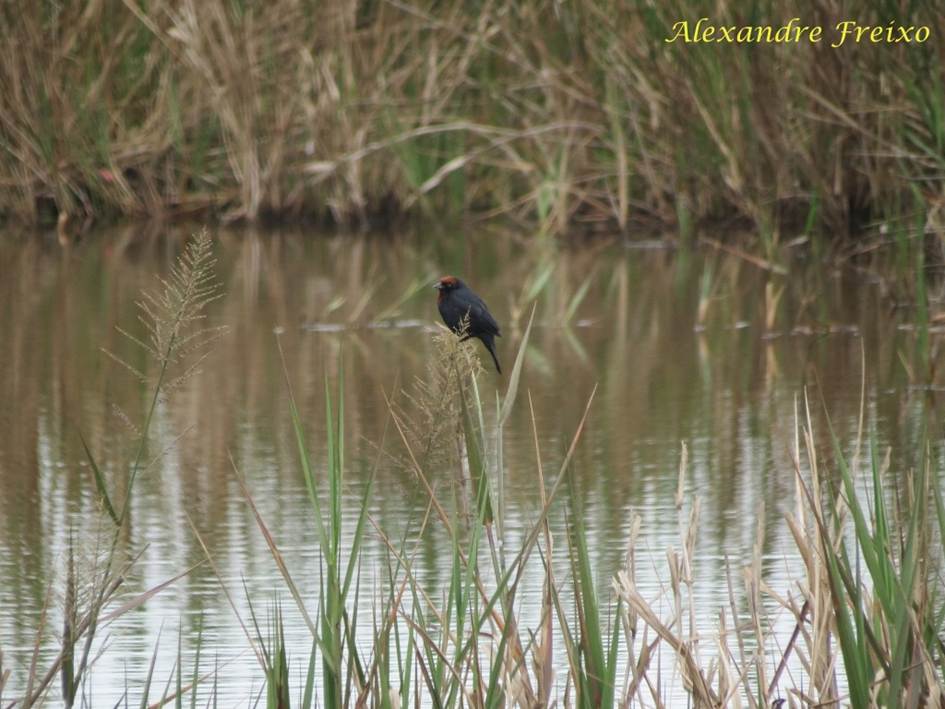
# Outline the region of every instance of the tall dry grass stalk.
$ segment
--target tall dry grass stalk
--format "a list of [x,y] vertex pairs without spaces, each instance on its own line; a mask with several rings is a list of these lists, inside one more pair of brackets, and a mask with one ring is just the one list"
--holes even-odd
[[805,9],[803,23],[823,25],[828,36],[837,21],[854,17],[860,24],[928,24],[933,40],[920,44],[793,45],[668,44],[674,23],[708,14],[715,25],[781,24],[798,11],[764,0],[747,15],[740,4],[715,3],[696,13],[690,3],[587,0],[554,5],[494,0],[473,4],[452,1],[432,7],[394,0],[361,3],[269,2],[100,0],[96,3],[7,5],[0,13],[0,213],[32,222],[59,217],[63,233],[102,214],[187,214],[210,209],[230,219],[308,214],[355,222],[401,210],[510,216],[555,233],[582,226],[617,230],[640,218],[678,224],[684,236],[702,218],[739,217],[753,224],[766,259],[773,258],[785,223],[837,239],[869,220],[928,210],[928,223],[907,227],[912,238],[938,230],[942,205],[945,128],[943,63],[934,38],[945,36],[945,21],[934,0],[911,2],[907,15],[900,2],[818,0]]

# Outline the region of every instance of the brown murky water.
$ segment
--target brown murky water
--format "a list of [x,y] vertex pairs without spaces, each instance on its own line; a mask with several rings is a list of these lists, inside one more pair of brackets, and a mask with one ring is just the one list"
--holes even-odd
[[[918,421],[927,406],[937,407],[927,350],[914,328],[911,308],[891,309],[876,284],[861,275],[797,265],[785,278],[730,256],[601,245],[524,247],[506,234],[378,236],[220,231],[216,246],[226,296],[211,306],[211,324],[229,326],[199,375],[158,407],[150,453],[165,452],[140,479],[132,499],[129,547],[144,550],[128,593],[151,587],[204,559],[184,514],[200,527],[243,614],[246,607],[241,578],[257,599],[289,598],[239,489],[227,456],[232,455],[314,608],[318,583],[317,540],[297,461],[276,339],[280,339],[316,460],[324,453],[324,379],[345,372],[348,502],[352,511],[368,474],[376,467],[371,512],[393,539],[415,526],[427,502],[389,431],[387,401],[426,373],[437,316],[431,282],[445,271],[463,276],[483,296],[504,328],[498,354],[509,371],[533,301],[538,305],[520,390],[532,395],[546,470],[557,469],[594,385],[600,386],[574,467],[602,589],[623,562],[632,513],[642,515],[641,590],[654,597],[665,579],[664,550],[680,541],[675,498],[681,441],[690,448],[686,492],[701,497],[702,511],[697,551],[697,614],[709,627],[728,598],[723,560],[738,564],[750,558],[761,510],[764,561],[768,583],[788,587],[797,561],[780,513],[793,506],[794,406],[806,389],[817,419],[826,410],[843,445],[853,446],[860,408],[862,357],[867,363],[865,423],[893,453],[893,472],[907,468],[914,453]],[[69,250],[35,236],[6,235],[0,245],[0,647],[11,676],[4,699],[22,692],[44,605],[50,618],[39,656],[40,667],[56,655],[67,540],[90,540],[100,519],[93,484],[77,432],[81,429],[119,497],[134,434],[148,403],[148,391],[100,351],[105,347],[143,368],[151,367],[114,328],[135,328],[135,301],[179,251],[185,232],[150,237],[130,228],[95,235]],[[178,628],[189,659],[201,621],[206,662],[231,663],[219,677],[220,706],[244,705],[261,686],[262,674],[212,572],[203,566],[112,626],[87,690],[90,706],[112,705],[129,686],[134,703],[161,631],[155,686],[162,689],[176,658]],[[506,433],[505,515],[510,545],[538,511],[534,450],[527,401],[521,398]],[[425,583],[435,590],[447,577],[450,552],[446,540],[425,534],[415,563]],[[312,641],[301,622],[286,628],[296,676]],[[488,370],[479,383],[487,403],[507,384]],[[520,593],[525,620],[538,617],[537,594]],[[387,558],[382,542],[370,537],[364,559]],[[362,574],[367,589],[387,572],[366,564]],[[556,530],[564,528],[563,504],[552,517]],[[830,454],[827,426],[821,425],[822,450]]]

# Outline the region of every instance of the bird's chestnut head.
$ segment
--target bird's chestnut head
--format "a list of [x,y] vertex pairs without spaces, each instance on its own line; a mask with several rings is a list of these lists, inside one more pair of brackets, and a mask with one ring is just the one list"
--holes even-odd
[[439,290],[441,295],[445,294],[458,288],[462,287],[463,283],[456,277],[447,275],[439,279],[433,286],[435,289]]

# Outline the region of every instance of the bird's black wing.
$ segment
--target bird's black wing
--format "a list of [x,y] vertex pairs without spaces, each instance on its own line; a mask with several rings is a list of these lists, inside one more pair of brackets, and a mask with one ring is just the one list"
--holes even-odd
[[470,298],[471,304],[469,310],[470,316],[470,320],[481,324],[481,329],[484,333],[501,336],[499,325],[489,311],[483,300],[476,294],[470,292]]

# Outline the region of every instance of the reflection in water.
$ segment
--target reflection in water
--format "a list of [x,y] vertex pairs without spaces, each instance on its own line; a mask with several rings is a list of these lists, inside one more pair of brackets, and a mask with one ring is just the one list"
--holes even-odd
[[[787,586],[798,562],[779,516],[793,505],[794,413],[806,391],[816,421],[828,410],[836,433],[847,448],[856,440],[863,354],[867,360],[866,423],[895,456],[891,475],[910,466],[917,420],[929,400],[909,379],[917,379],[915,334],[894,321],[872,286],[803,270],[780,278],[734,258],[602,246],[521,248],[503,235],[443,238],[303,235],[222,231],[218,235],[219,275],[228,294],[211,307],[212,322],[230,327],[200,374],[159,405],[149,456],[157,459],[134,489],[127,548],[144,551],[128,592],[143,591],[204,560],[184,513],[203,534],[244,616],[243,580],[258,599],[287,594],[238,488],[228,456],[246,476],[256,501],[313,606],[318,585],[317,542],[296,457],[276,340],[280,338],[315,460],[324,459],[324,379],[335,381],[344,367],[350,509],[376,466],[371,512],[394,540],[415,533],[426,499],[387,428],[387,396],[396,397],[426,372],[437,314],[430,284],[444,272],[462,274],[492,307],[506,335],[498,342],[500,357],[511,365],[534,299],[538,307],[520,391],[533,396],[546,471],[560,464],[592,388],[600,387],[574,467],[602,589],[623,562],[632,513],[642,515],[641,593],[658,595],[664,549],[680,543],[675,503],[681,442],[688,443],[690,464],[684,486],[703,500],[695,570],[698,615],[711,630],[719,607],[729,605],[724,559],[738,567],[750,559],[760,520],[766,578],[773,587]],[[138,332],[134,300],[177,255],[185,235],[146,239],[130,228],[64,250],[33,240],[0,242],[0,401],[0,648],[13,676],[5,697],[22,691],[44,606],[51,610],[39,666],[56,656],[66,544],[73,535],[90,568],[100,514],[77,432],[81,428],[120,501],[133,433],[148,404],[148,390],[101,352],[106,348],[153,375],[153,366],[114,331],[117,324]],[[204,565],[113,626],[89,688],[97,701],[114,703],[128,685],[137,697],[160,631],[165,635],[154,676],[166,679],[175,663],[178,626],[187,663],[201,621],[206,662],[232,663],[218,683],[224,706],[244,701],[263,679],[212,572]],[[505,512],[510,546],[537,515],[536,473],[528,407],[520,401],[506,430]],[[417,568],[431,589],[445,581],[450,555],[437,534],[420,538]],[[303,624],[289,623],[288,643],[304,659],[312,643]],[[364,568],[364,593],[368,604],[386,572]],[[487,370],[480,382],[487,403],[506,382]],[[382,542],[370,540],[365,560],[387,558]],[[827,425],[815,427],[824,457],[831,450]],[[523,621],[536,624],[540,608],[523,603]],[[564,528],[564,504],[555,507],[554,530]],[[532,589],[519,598],[539,598],[540,578]]]

